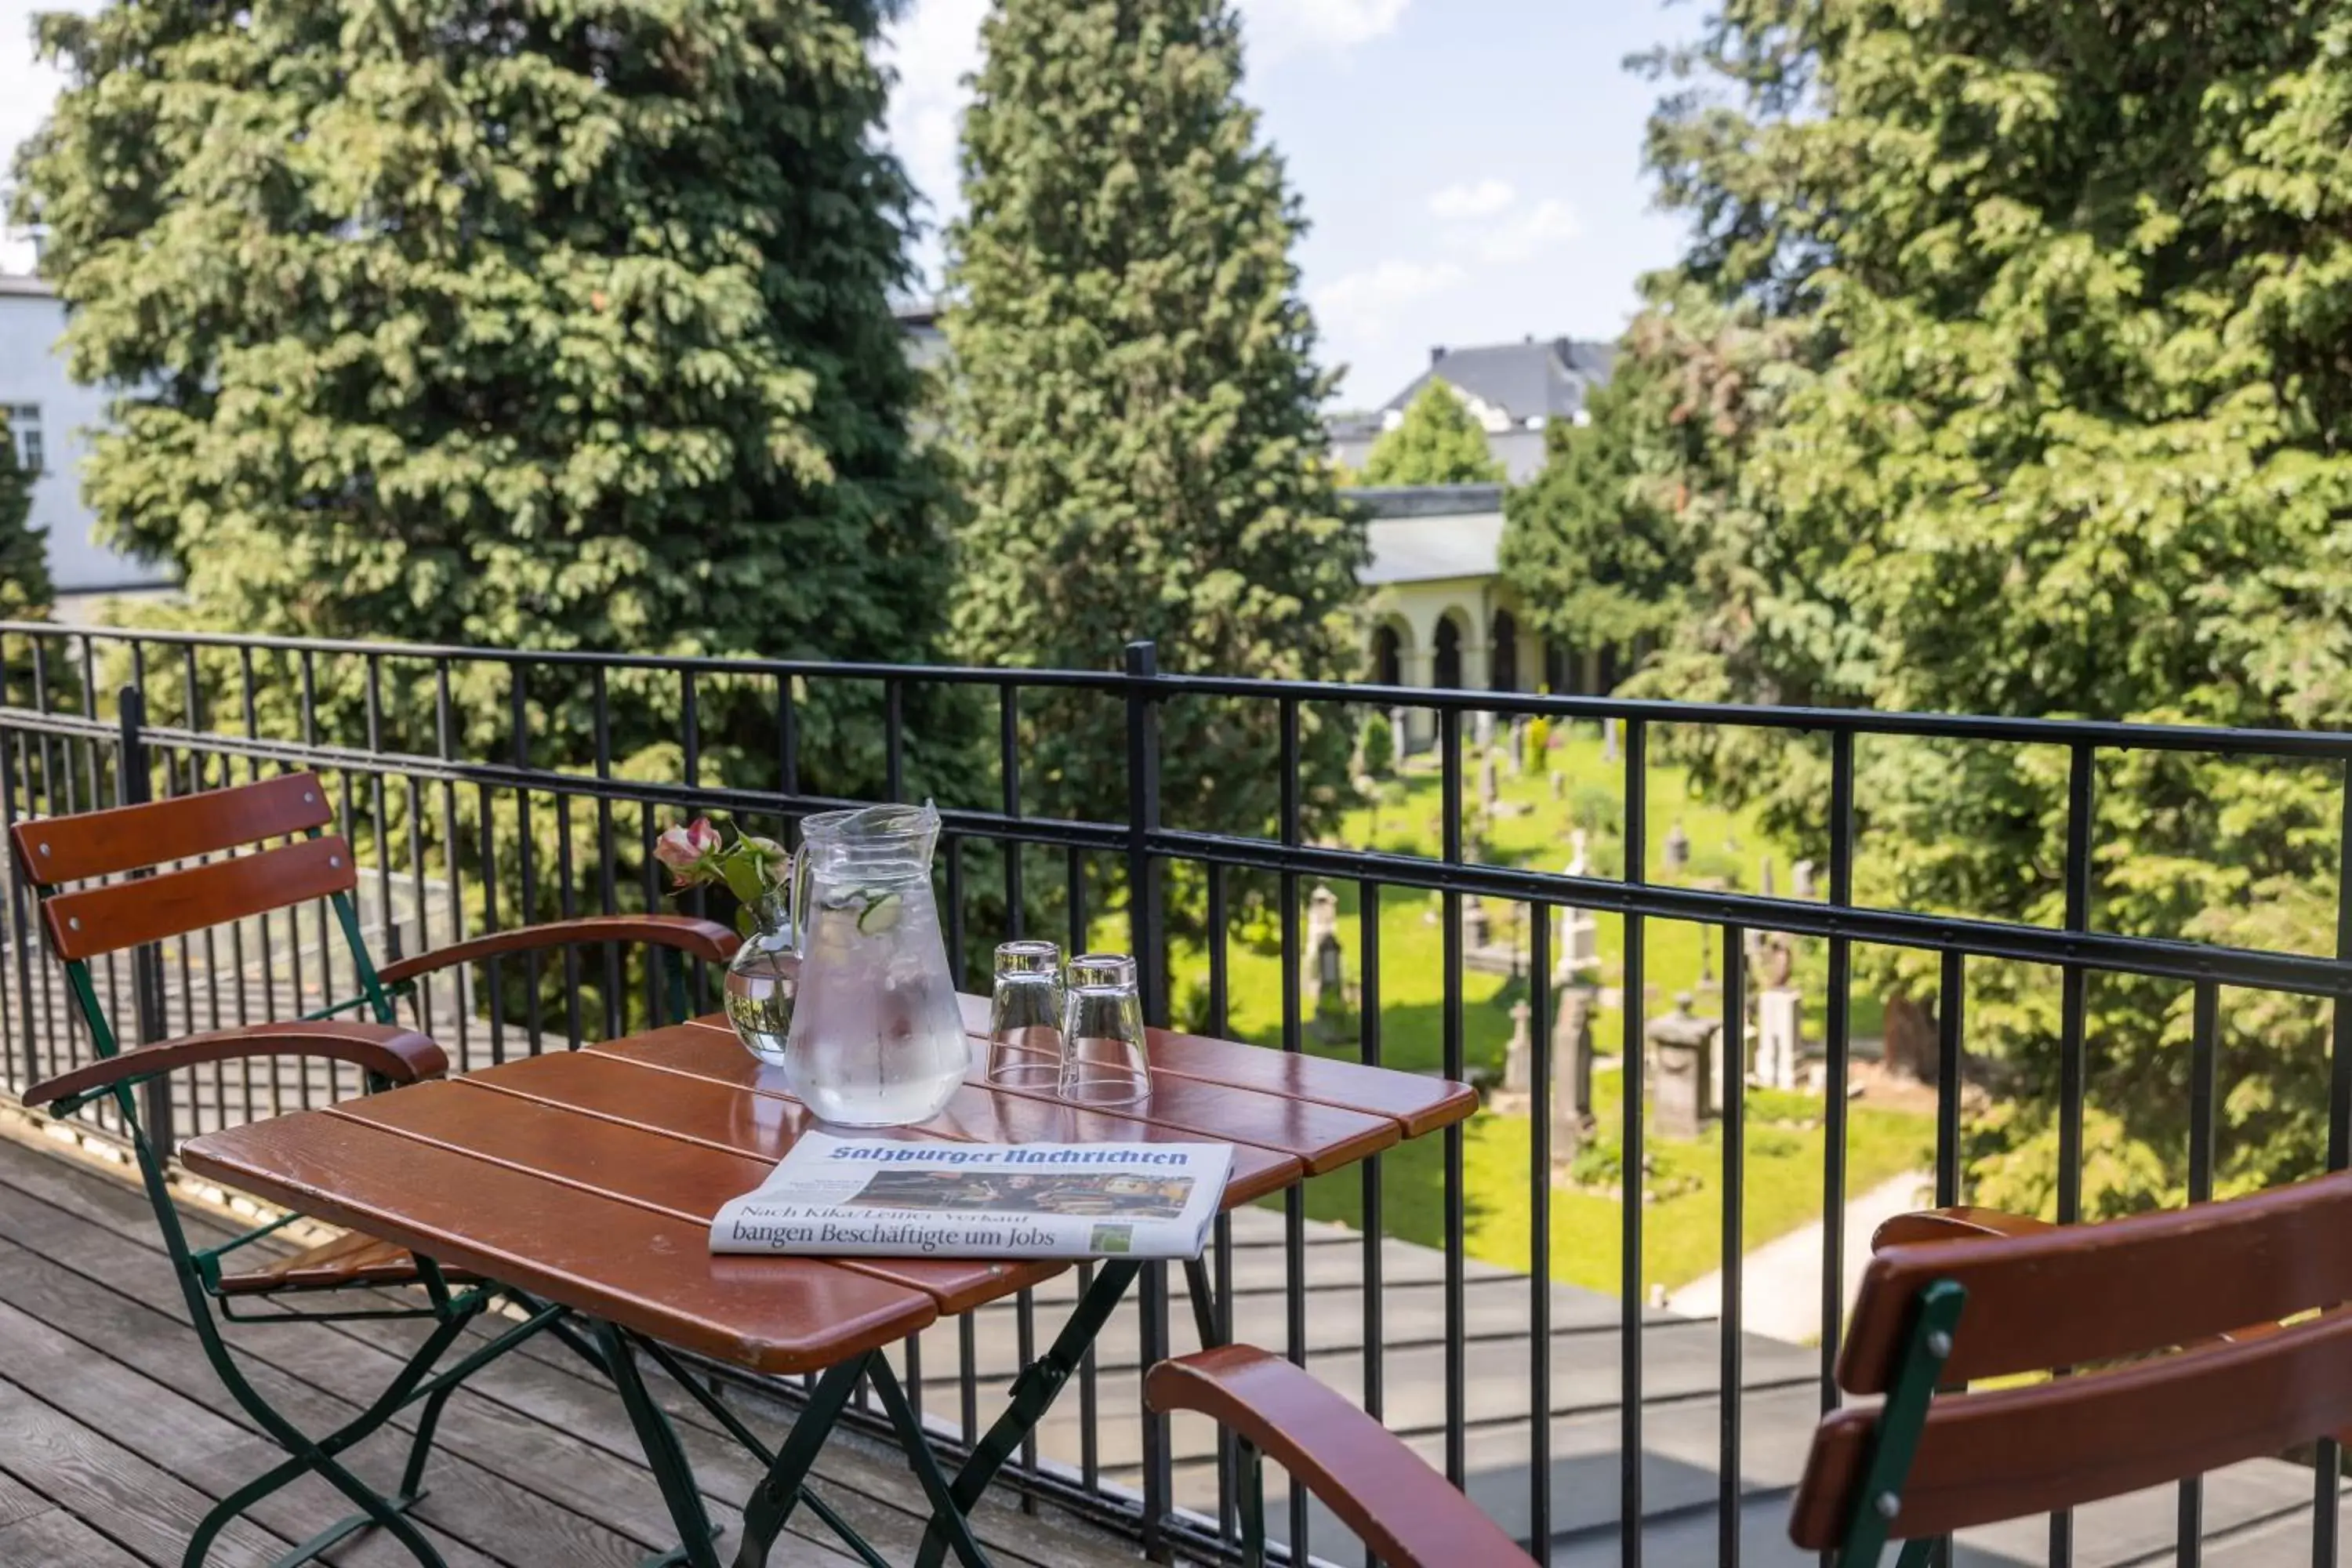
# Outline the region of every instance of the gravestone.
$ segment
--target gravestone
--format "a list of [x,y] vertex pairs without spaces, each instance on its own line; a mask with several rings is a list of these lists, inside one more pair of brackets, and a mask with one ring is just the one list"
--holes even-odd
[[1411,748],[1408,723],[1408,710],[1401,705],[1391,710],[1391,725],[1395,757],[1400,763],[1410,753]]
[[1482,756],[1479,779],[1479,795],[1482,813],[1490,816],[1494,814],[1499,793],[1499,784],[1496,758],[1493,751],[1488,751]]
[[1591,911],[1567,906],[1561,910],[1560,932],[1555,946],[1557,955],[1553,975],[1555,984],[1565,985],[1589,982],[1599,977],[1598,922]]
[[1344,1003],[1340,942],[1338,932],[1339,897],[1327,886],[1318,883],[1310,893],[1306,946],[1305,1009],[1310,1015]]
[[1489,751],[1493,747],[1495,733],[1495,716],[1491,710],[1479,710],[1475,714],[1473,731],[1475,746],[1482,752]]
[[1778,986],[1766,989],[1759,995],[1759,1026],[1753,1074],[1760,1086],[1790,1091],[1798,1088],[1802,1046],[1802,994],[1795,989]]
[[1674,1013],[1651,1022],[1644,1029],[1644,1045],[1653,1095],[1653,1127],[1661,1136],[1684,1140],[1696,1139],[1714,1100],[1714,1048],[1721,1026],[1719,1020],[1694,1016],[1692,994],[1679,994]]
[[1679,876],[1687,868],[1691,856],[1691,846],[1689,837],[1678,818],[1671,826],[1663,844],[1663,855],[1664,869],[1669,876]]
[[1792,868],[1792,889],[1795,898],[1811,899],[1816,896],[1816,865],[1810,859],[1800,859],[1795,862]]
[[1462,915],[1465,946],[1471,951],[1482,950],[1488,944],[1490,933],[1488,917],[1482,901],[1475,897],[1465,900]]
[[1509,726],[1507,742],[1507,762],[1512,775],[1517,777],[1522,772],[1525,732],[1523,719],[1515,717]]
[[1613,762],[1619,760],[1621,754],[1619,739],[1618,721],[1614,717],[1602,721],[1602,738],[1601,761]]
[[1521,999],[1509,1009],[1513,1027],[1507,1052],[1502,1089],[1508,1093],[1524,1094],[1528,1091],[1531,1075],[1530,1068],[1532,1046],[1530,1026],[1531,1008],[1527,1001]]
[[1553,1030],[1552,1069],[1555,1082],[1551,1106],[1554,1160],[1570,1160],[1593,1133],[1595,1123],[1592,1112],[1592,1058],[1591,1016],[1598,998],[1591,986],[1571,985],[1559,992]]
[[1565,781],[1563,773],[1558,770],[1552,770],[1549,774],[1550,797],[1556,802],[1563,800]]
[[1764,898],[1776,897],[1776,888],[1773,858],[1769,855],[1765,855],[1761,861],[1760,893]]

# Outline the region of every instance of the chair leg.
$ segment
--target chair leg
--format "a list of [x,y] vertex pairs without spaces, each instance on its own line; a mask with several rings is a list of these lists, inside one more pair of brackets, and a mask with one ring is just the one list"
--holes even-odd
[[417,1426],[412,1438],[399,1489],[399,1500],[411,1503],[424,1497],[423,1474],[432,1447],[442,1410],[457,1385],[451,1382],[436,1387],[424,1402]]

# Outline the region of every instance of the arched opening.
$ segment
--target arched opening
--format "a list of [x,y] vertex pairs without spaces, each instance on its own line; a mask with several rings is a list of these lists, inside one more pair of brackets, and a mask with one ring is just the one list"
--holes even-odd
[[1371,665],[1374,682],[1381,685],[1400,686],[1403,684],[1402,640],[1396,628],[1390,625],[1382,625],[1376,629],[1373,637]]
[[1433,637],[1433,684],[1439,689],[1459,689],[1462,684],[1462,626],[1457,616],[1450,612],[1439,618]]
[[1508,692],[1518,690],[1518,630],[1515,617],[1507,610],[1496,609],[1491,619],[1490,690]]
[[1548,639],[1545,645],[1546,681],[1554,695],[1582,695],[1582,656],[1580,652],[1562,643]]

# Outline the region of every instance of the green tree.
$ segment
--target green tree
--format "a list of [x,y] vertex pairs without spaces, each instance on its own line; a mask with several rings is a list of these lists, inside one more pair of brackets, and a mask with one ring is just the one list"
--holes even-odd
[[1471,416],[1461,397],[1445,382],[1433,376],[1407,407],[1398,426],[1382,434],[1374,443],[1353,482],[1366,486],[1414,486],[1502,482],[1506,476],[1503,465],[1492,456],[1485,432]]
[[1531,480],[1507,492],[1499,568],[1517,590],[1527,618],[1549,638],[1569,647],[1632,647],[1664,634],[1679,622],[1691,574],[1689,532],[1675,505],[1675,482],[1641,467],[1670,438],[1669,413],[1652,359],[1627,356],[1628,375],[1595,391],[1587,402],[1591,420],[1582,427],[1556,420],[1546,430],[1546,465]]
[[43,532],[29,526],[31,478],[23,469],[5,415],[0,415],[0,620],[47,615],[53,594]]
[[[569,649],[916,659],[943,623],[948,573],[933,468],[910,447],[907,420],[917,391],[887,299],[903,279],[908,187],[875,137],[887,84],[868,53],[890,6],[872,1],[617,1],[524,13],[483,0],[360,8],[301,0],[253,9],[163,0],[42,19],[41,47],[69,78],[53,118],[20,157],[21,215],[49,226],[46,268],[70,312],[65,342],[75,375],[117,388],[111,428],[93,442],[85,488],[108,539],[179,566],[198,619],[243,630]],[[675,733],[675,681],[615,689],[615,738],[624,754]],[[840,692],[811,694],[811,758],[877,744]],[[540,724],[578,732],[587,694],[547,682]],[[497,693],[474,703],[488,738],[504,728]],[[716,758],[729,716],[706,712]]]
[[[1243,58],[1236,15],[1222,0],[1000,0],[983,27],[984,61],[963,132],[966,216],[950,232],[949,335],[965,382],[959,429],[972,501],[954,638],[973,661],[1099,669],[1115,667],[1129,638],[1156,639],[1163,669],[1339,679],[1360,663],[1352,616],[1365,550],[1363,525],[1339,504],[1324,462],[1318,407],[1331,383],[1314,364],[1315,331],[1291,253],[1304,223],[1280,163],[1239,93]],[[1249,833],[1272,827],[1281,801],[1278,714],[1272,704],[1194,700],[1168,705],[1160,750],[1169,820]],[[1116,705],[1039,697],[1024,704],[1024,775],[1042,811],[1118,815],[1126,808],[1125,737]],[[1351,734],[1339,714],[1302,714],[1304,804],[1311,817],[1334,810],[1345,786]]]
[[[2148,5],[2119,29],[2111,6],[2076,0],[2022,9],[1990,0],[1726,0],[1698,47],[1661,63],[1680,79],[1652,127],[1651,159],[1696,229],[1685,267],[1660,292],[1704,301],[1701,356],[1724,428],[1706,450],[1663,457],[1708,504],[1690,614],[1648,684],[1654,691],[1923,709],[2294,726],[2338,723],[2351,703],[2352,369],[2336,350],[2352,312],[2352,16],[2319,5]],[[2324,950],[2336,891],[2335,779],[2293,767],[2137,753],[2101,759],[2093,921],[2101,931]],[[2032,748],[1872,742],[1859,784],[1871,847],[1858,876],[1865,901],[2055,923],[2062,910],[2066,760]],[[2182,1180],[2190,998],[2186,986],[2103,977],[2089,987],[2095,1099],[2136,1148],[2087,1172],[2091,1208],[2146,1201],[2152,1170]],[[2221,1181],[2249,1184],[2315,1169],[2326,1142],[2326,1010],[2289,997],[2231,997],[2224,1014]],[[2049,1198],[2061,987],[2043,971],[1971,967],[1969,1048],[1994,1057],[2015,1100],[1973,1135],[1980,1195]],[[1822,758],[1799,745],[1761,767],[1737,747],[1711,758],[1727,790],[1771,789],[1786,830],[1821,843]],[[1934,996],[1926,959],[1895,954],[1874,971],[1911,1008]]]

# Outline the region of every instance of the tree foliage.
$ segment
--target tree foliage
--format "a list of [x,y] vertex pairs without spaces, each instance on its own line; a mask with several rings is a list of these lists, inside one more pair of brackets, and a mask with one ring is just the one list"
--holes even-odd
[[[916,388],[886,296],[903,279],[908,185],[874,138],[887,84],[868,55],[886,9],[873,1],[614,0],[527,10],[476,0],[358,8],[304,0],[250,9],[160,0],[43,19],[39,37],[69,85],[20,162],[22,215],[49,226],[45,268],[71,313],[65,341],[75,375],[118,388],[111,428],[94,438],[85,487],[107,538],[178,566],[198,620],[242,630],[548,648],[903,659],[922,656],[941,621],[948,577],[934,472],[910,447],[906,423]],[[676,683],[614,693],[623,754],[675,734]],[[459,706],[501,730],[504,706],[487,691]],[[541,723],[584,727],[580,700]],[[812,724],[844,716],[819,692]]]
[[5,416],[0,414],[0,620],[46,614],[53,596],[44,535],[29,525],[32,477],[24,470]]
[[[1000,0],[983,27],[984,61],[963,132],[966,217],[951,230],[948,333],[965,383],[958,428],[972,500],[953,636],[960,653],[977,663],[1114,668],[1128,639],[1156,639],[1163,669],[1334,679],[1355,672],[1356,573],[1366,552],[1362,525],[1336,503],[1317,409],[1330,383],[1314,365],[1315,331],[1290,252],[1304,225],[1280,162],[1242,98],[1239,25],[1224,0]],[[1280,803],[1277,715],[1270,704],[1171,703],[1164,719],[1161,764],[1169,819],[1232,832],[1269,829]],[[1115,707],[1039,699],[1024,706],[1024,772],[1044,810],[1079,816],[1125,812],[1125,736]],[[1302,783],[1309,814],[1330,809],[1345,785],[1350,733],[1305,714]]]
[[[1662,62],[1677,84],[1652,125],[1651,159],[1696,230],[1684,267],[1656,285],[1651,363],[1679,342],[1717,414],[1704,445],[1664,456],[1701,511],[1691,603],[1648,688],[1662,693],[1985,712],[2294,726],[2340,723],[2352,700],[2352,365],[2339,353],[2352,302],[2352,19],[2321,4],[2105,5],[2073,0],[2024,8],[1993,0],[1727,0],[1696,49]],[[2092,922],[2100,930],[2321,952],[2332,942],[2336,780],[2292,766],[2137,753],[2099,758]],[[2063,915],[2067,758],[2034,748],[1872,742],[1862,761],[1864,901],[2053,923]],[[2183,1179],[2190,995],[2173,984],[2097,978],[2087,991],[2095,1100],[2139,1152],[2090,1170],[2090,1206],[2143,1201],[2154,1170]],[[2325,1148],[2326,1011],[2286,997],[2231,997],[2222,1023],[2223,1184],[2308,1172]],[[2048,1196],[2062,1007],[2054,975],[1991,965],[1970,973],[1969,1047],[2003,1064],[2014,1102],[1976,1133],[1980,1195]],[[1770,791],[1788,828],[1821,843],[1824,771],[1819,750],[1726,739],[1708,760],[1725,789]],[[1876,972],[1897,994],[1932,997],[1925,956],[1883,958]]]
[[[1633,374],[1594,391],[1587,401],[1591,420],[1584,427],[1556,420],[1546,429],[1547,463],[1531,480],[1507,492],[1499,568],[1517,589],[1528,620],[1549,639],[1573,647],[1626,647],[1664,634],[1679,621],[1691,573],[1691,538],[1679,481],[1644,468],[1672,439],[1677,420],[1694,416],[1675,404],[1651,359],[1635,357],[1626,363]],[[1643,329],[1654,334],[1659,323],[1650,319]]]
[[1507,477],[1502,463],[1492,455],[1485,431],[1471,416],[1461,396],[1447,384],[1433,376],[1407,406],[1398,426],[1377,437],[1353,483],[1368,486],[1423,486],[1500,482]]

